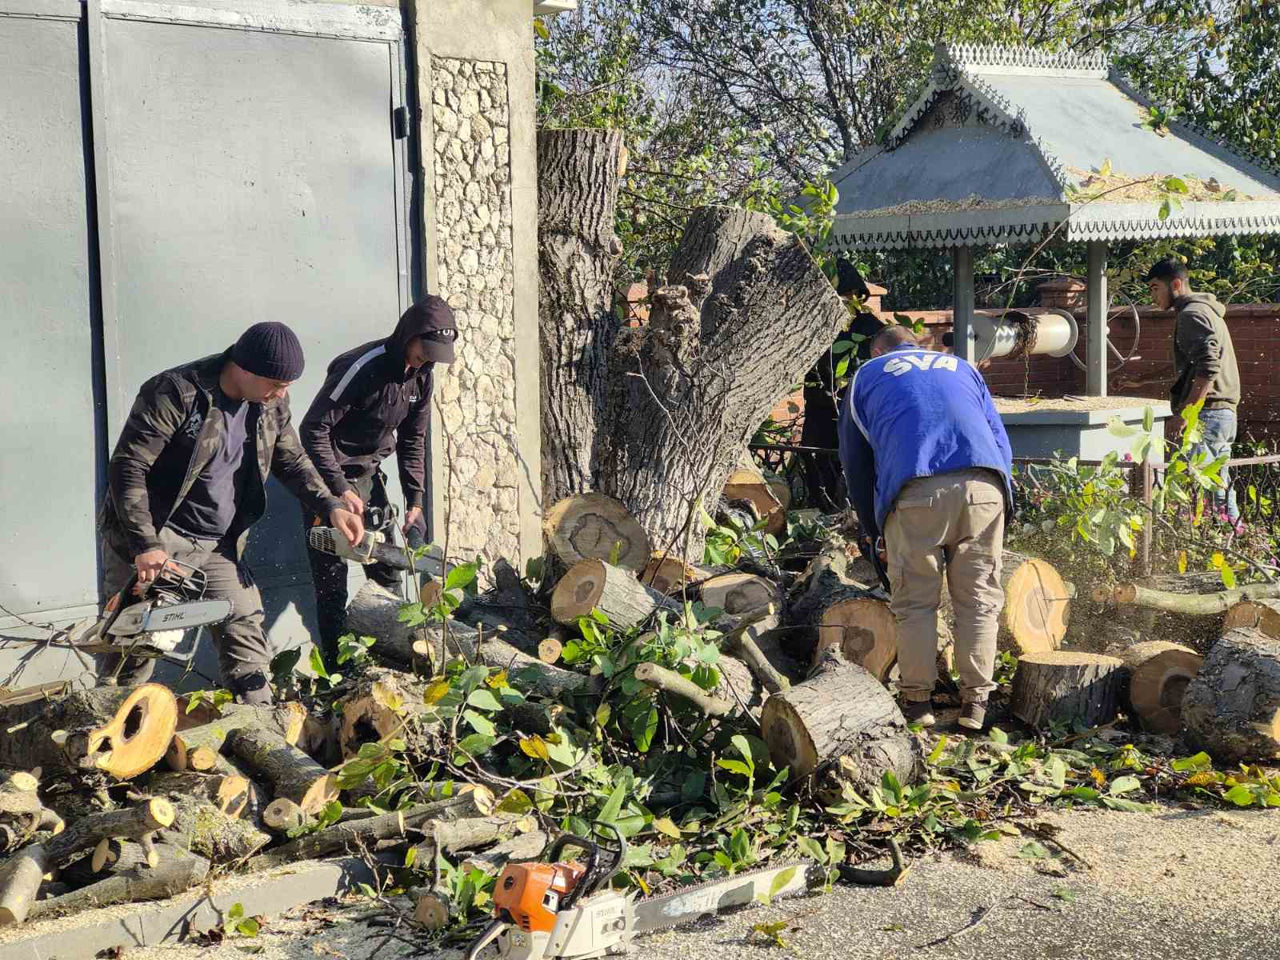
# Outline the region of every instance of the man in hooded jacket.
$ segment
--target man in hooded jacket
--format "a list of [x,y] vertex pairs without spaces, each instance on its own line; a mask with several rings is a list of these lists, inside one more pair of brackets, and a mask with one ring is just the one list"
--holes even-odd
[[[426,487],[426,432],[429,420],[433,365],[453,362],[457,328],[452,310],[442,298],[430,294],[404,312],[391,337],[363,344],[340,355],[330,364],[324,384],[301,423],[302,444],[324,480],[354,513],[361,514],[367,505],[386,508],[388,502],[381,462],[395,451],[406,508],[403,529],[406,535],[415,527],[425,533],[423,510]],[[316,594],[321,650],[330,667],[336,663],[339,638],[345,629],[347,593],[347,565],[343,559],[308,548]],[[369,577],[386,588],[397,588],[401,574],[389,567],[374,563],[364,568]],[[320,522],[317,514],[304,518],[308,525]]]
[[[1199,421],[1203,439],[1192,448],[1192,454],[1204,453],[1204,466],[1223,456],[1230,458],[1237,431],[1237,410],[1241,397],[1241,383],[1232,339],[1225,321],[1225,307],[1213,294],[1192,292],[1187,267],[1175,258],[1166,258],[1151,266],[1146,278],[1155,307],[1176,310],[1173,346],[1175,380],[1170,392],[1173,409],[1177,412],[1203,401]],[[1240,520],[1237,499],[1227,471],[1224,467],[1220,475],[1226,491],[1215,495],[1215,501],[1233,524]]]

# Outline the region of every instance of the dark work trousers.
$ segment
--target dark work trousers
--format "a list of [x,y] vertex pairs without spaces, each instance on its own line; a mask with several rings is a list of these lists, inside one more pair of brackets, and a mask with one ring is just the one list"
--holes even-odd
[[[308,548],[308,555],[315,589],[320,648],[327,667],[332,670],[336,667],[339,639],[346,630],[346,617],[348,570],[349,561]],[[350,481],[367,508],[371,506],[386,508],[388,501],[383,474],[379,471],[372,476]],[[399,594],[403,573],[383,564],[375,563],[363,566],[366,576],[378,584]],[[308,527],[315,525],[328,525],[328,519],[304,513],[304,521]]]
[[[264,612],[261,596],[248,567],[234,558],[234,544],[197,539],[164,527],[159,533],[160,542],[170,558],[197,568],[207,577],[204,599],[228,599],[232,605],[232,613],[227,621],[209,627],[217,648],[220,683],[244,703],[271,703],[272,693],[269,682],[272,651],[264,630]],[[102,548],[103,560],[102,595],[105,601],[120,591],[135,571],[134,563],[104,543]],[[116,683],[129,686],[147,682],[154,671],[155,658],[127,657],[117,676]],[[112,654],[98,656],[97,668],[100,681],[107,681],[115,672],[121,656]]]

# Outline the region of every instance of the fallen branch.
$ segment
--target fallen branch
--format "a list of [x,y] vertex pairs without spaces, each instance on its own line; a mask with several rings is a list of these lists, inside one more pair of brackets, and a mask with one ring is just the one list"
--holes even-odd
[[721,717],[730,714],[735,706],[728,701],[707,693],[690,680],[673,671],[651,662],[646,662],[636,665],[634,672],[636,679],[654,688],[680,697],[691,703],[708,716]]
[[1209,616],[1224,613],[1236,604],[1245,601],[1257,601],[1280,598],[1280,583],[1251,584],[1243,587],[1203,594],[1182,594],[1148,588],[1135,583],[1120,584],[1109,591],[1105,588],[1097,588],[1093,597],[1119,605],[1129,605],[1178,614]]

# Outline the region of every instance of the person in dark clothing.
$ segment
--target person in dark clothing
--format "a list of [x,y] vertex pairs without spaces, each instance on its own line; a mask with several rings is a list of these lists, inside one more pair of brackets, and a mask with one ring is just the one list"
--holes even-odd
[[[830,349],[805,376],[803,389],[804,415],[800,441],[802,446],[835,450],[838,446],[838,406],[845,393],[845,387],[836,388],[835,372],[844,357],[850,356],[849,370],[870,358],[869,341],[884,325],[876,314],[863,312],[855,317],[849,329],[840,333]],[[837,457],[829,454],[807,452],[801,454],[810,506],[831,513],[842,511],[847,504],[843,472]],[[851,262],[842,257],[837,262],[837,294],[846,301],[853,297],[865,298],[870,292],[859,272]]]
[[[292,425],[286,389],[303,372],[303,353],[296,337],[284,324],[269,322],[252,325],[228,351],[159,373],[142,385],[109,463],[107,491],[99,521],[102,541],[102,595],[104,603],[119,593],[136,573],[139,593],[174,560],[205,572],[207,598],[231,601],[231,619],[211,628],[218,649],[220,680],[240,701],[270,703],[269,666],[272,652],[264,631],[262,599],[243,557],[249,529],[266,511],[265,479],[273,474],[310,509],[322,512],[354,544],[363,534],[362,523],[325,484],[307,457]],[[155,661],[106,655],[99,659],[100,682],[134,685],[148,680]]]
[[[386,507],[388,500],[380,464],[394,450],[406,506],[403,528],[406,535],[415,527],[425,533],[424,515],[426,444],[434,363],[453,363],[457,328],[452,310],[442,298],[430,294],[404,312],[391,337],[361,345],[337,357],[328,368],[326,380],[301,423],[301,442],[326,481],[353,511],[361,513],[366,505]],[[328,664],[336,663],[339,639],[344,630],[347,595],[347,565],[345,560],[308,548],[316,594],[321,650]],[[390,567],[374,563],[364,568],[374,581],[391,589],[400,585],[400,574]],[[320,521],[318,513],[304,518],[309,526]]]
[[[1176,259],[1166,258],[1151,266],[1146,278],[1153,302],[1158,308],[1176,310],[1173,345],[1175,380],[1170,392],[1174,412],[1203,401],[1199,422],[1203,437],[1192,449],[1192,455],[1204,454],[1204,466],[1223,456],[1230,458],[1237,431],[1237,410],[1241,397],[1241,383],[1232,338],[1225,322],[1225,308],[1213,294],[1192,292],[1186,266]],[[1238,523],[1240,515],[1235,491],[1231,488],[1228,470],[1224,468],[1220,473],[1225,490],[1215,494],[1214,501],[1232,523]]]

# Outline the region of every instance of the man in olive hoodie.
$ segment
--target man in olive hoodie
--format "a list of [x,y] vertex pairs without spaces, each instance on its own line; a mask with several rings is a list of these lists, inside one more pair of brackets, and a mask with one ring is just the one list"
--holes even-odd
[[[1193,449],[1193,453],[1203,453],[1207,464],[1222,456],[1230,457],[1237,430],[1237,410],[1241,397],[1240,377],[1231,336],[1224,319],[1225,308],[1213,294],[1192,292],[1186,265],[1173,258],[1166,258],[1151,266],[1146,278],[1153,302],[1158,308],[1176,310],[1173,347],[1176,380],[1171,388],[1171,400],[1175,413],[1202,400],[1203,406],[1200,416],[1202,439]],[[1231,489],[1228,472],[1224,469],[1221,475],[1226,488],[1225,494],[1215,495],[1215,502],[1234,524],[1240,519],[1235,491]]]
[[[453,312],[444,299],[429,294],[406,310],[390,337],[363,344],[338,356],[329,366],[325,382],[302,422],[300,433],[304,447],[325,481],[352,512],[361,513],[367,505],[388,506],[380,463],[394,451],[406,505],[404,532],[414,527],[425,533],[423,510],[426,487],[426,432],[429,420],[433,365],[453,363],[457,328]],[[330,666],[335,665],[339,638],[344,630],[347,593],[347,564],[343,559],[308,549],[317,601],[317,614],[322,653]],[[374,564],[364,568],[372,580],[387,588],[399,586],[401,574],[387,566]],[[304,519],[309,524],[319,522],[320,514],[313,512]]]

